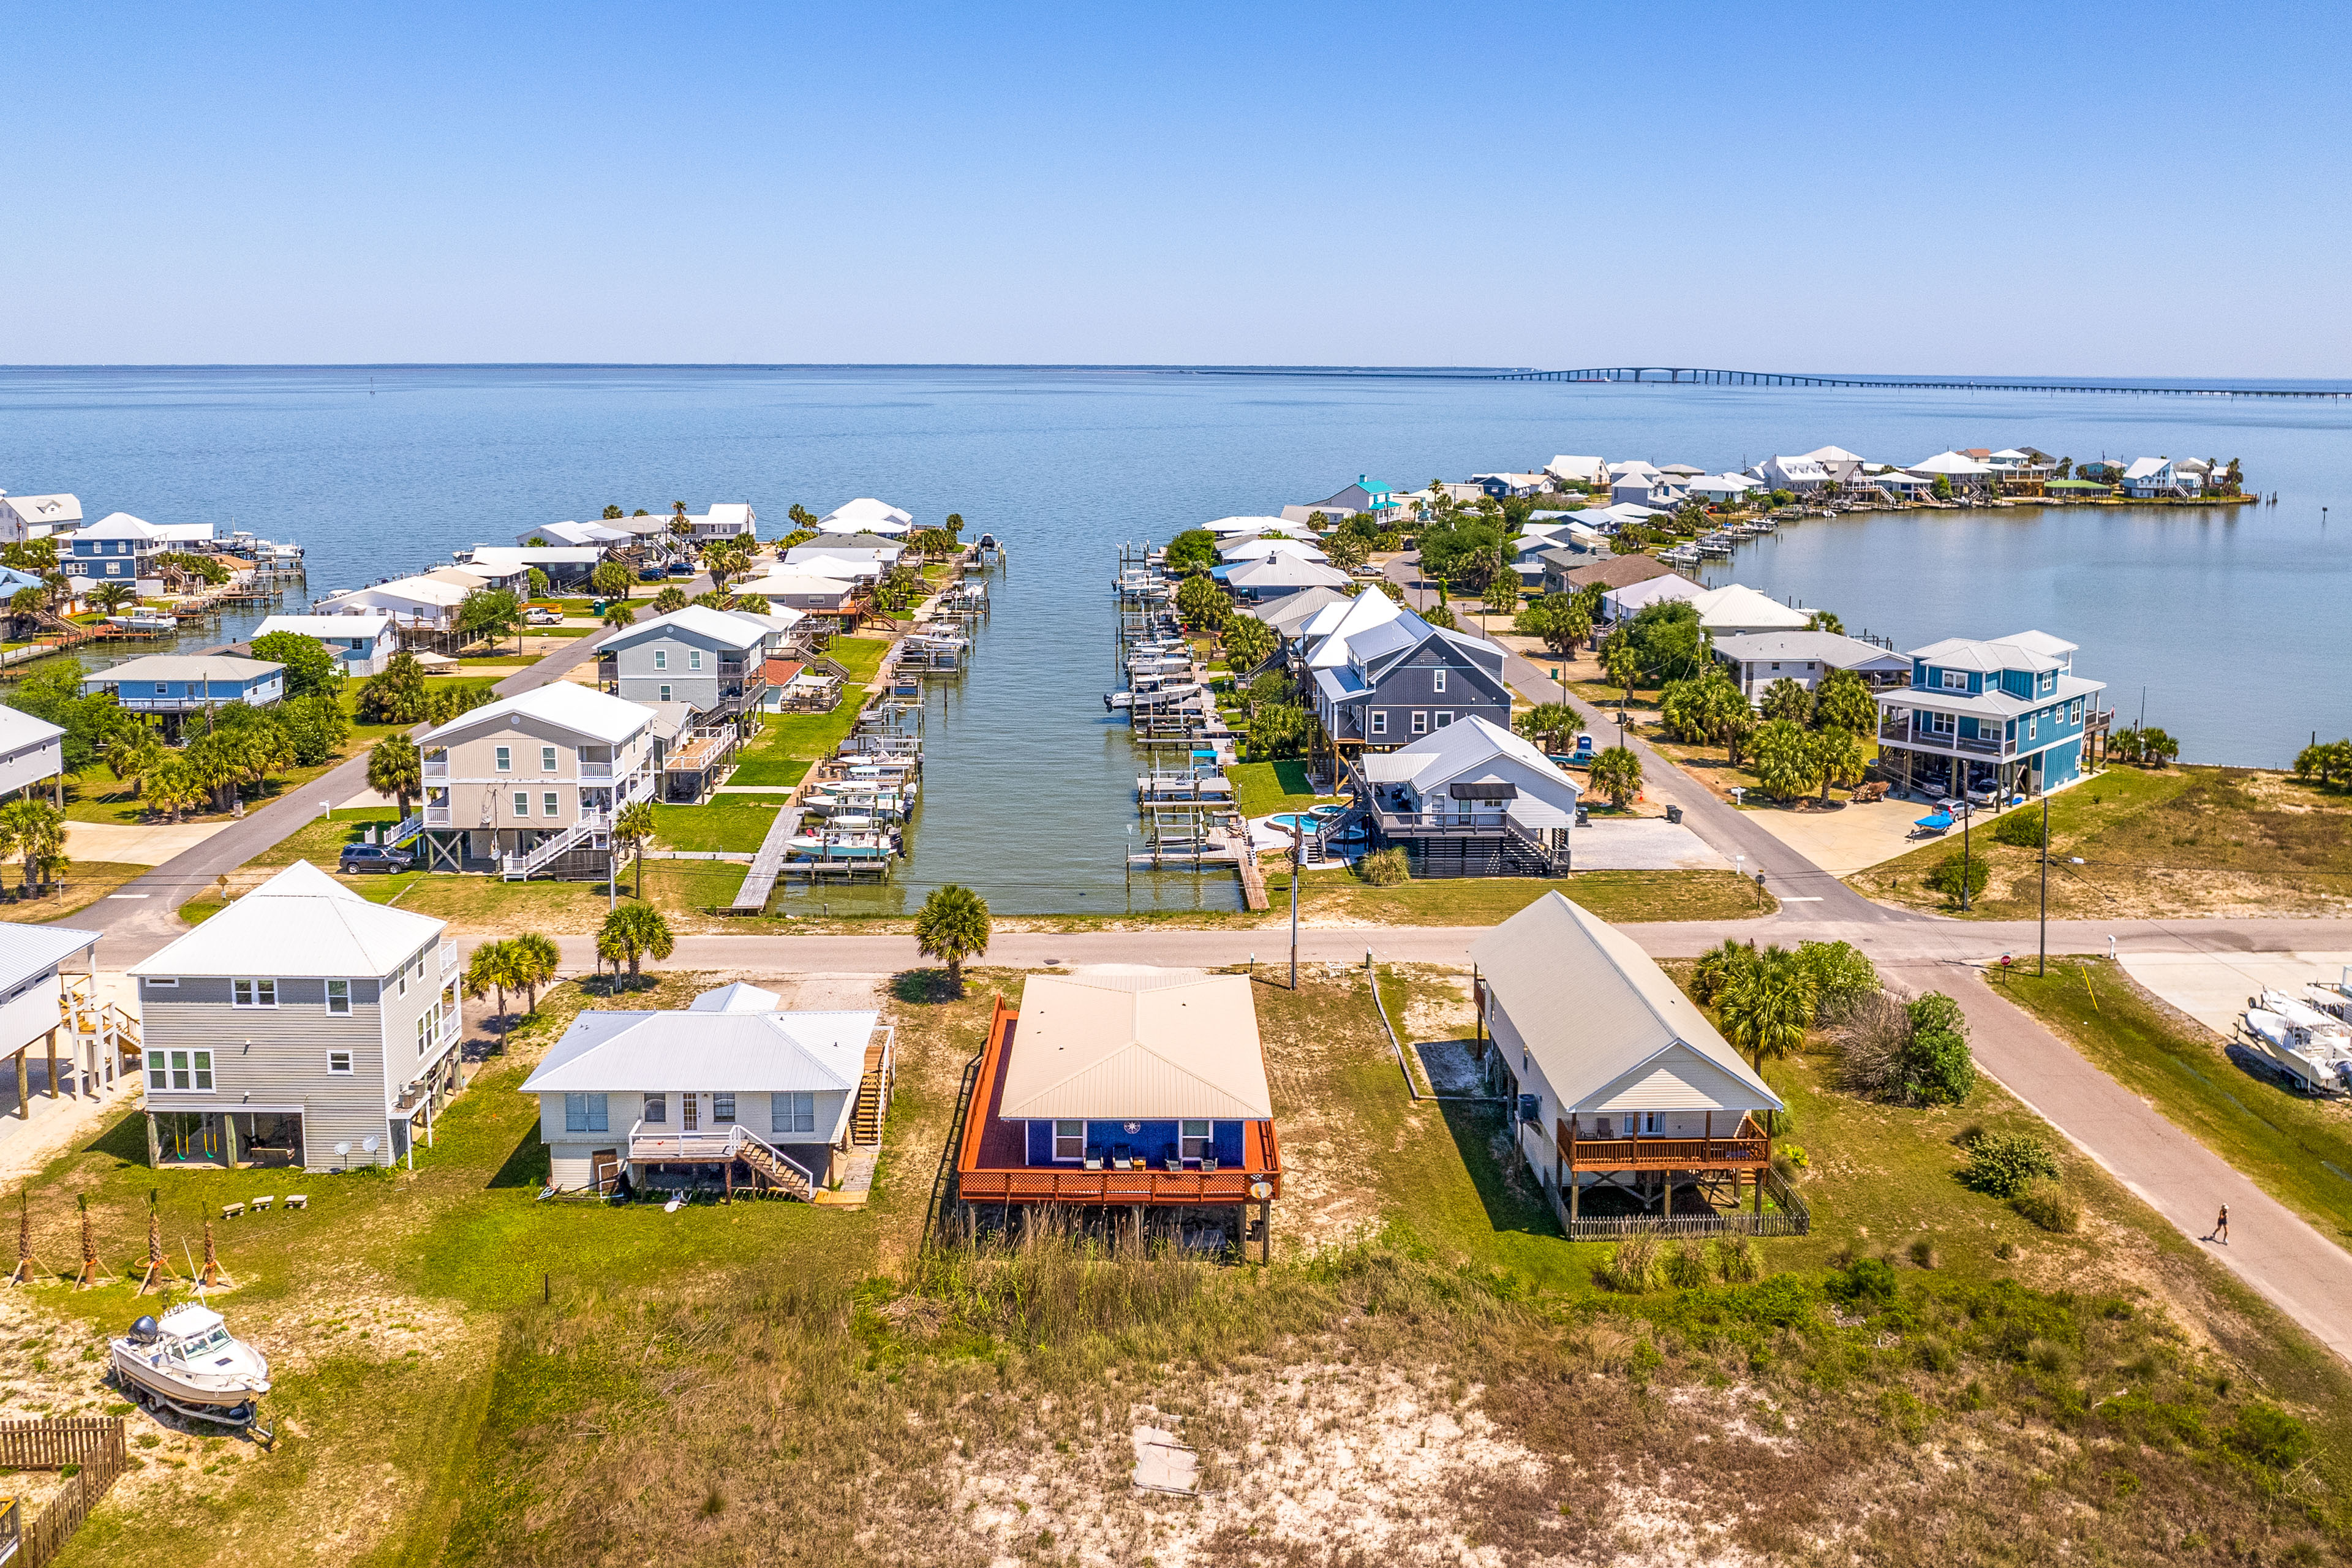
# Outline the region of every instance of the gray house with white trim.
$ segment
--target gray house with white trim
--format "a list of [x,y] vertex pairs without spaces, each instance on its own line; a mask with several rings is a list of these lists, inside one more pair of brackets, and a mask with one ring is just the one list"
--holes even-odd
[[128,972],[139,982],[151,1163],[159,1167],[274,1165],[332,1171],[411,1160],[415,1142],[430,1142],[432,1117],[459,1085],[457,1047],[462,1034],[457,948],[443,939],[446,921],[370,902],[307,862],[297,862]]

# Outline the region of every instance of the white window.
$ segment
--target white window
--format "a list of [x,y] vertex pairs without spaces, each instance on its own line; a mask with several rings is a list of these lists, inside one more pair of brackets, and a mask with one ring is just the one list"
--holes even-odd
[[648,1094],[644,1097],[642,1120],[648,1124],[661,1124],[667,1121],[666,1096],[659,1094]]
[[212,1052],[208,1050],[150,1050],[147,1054],[150,1089],[213,1091]]
[[1083,1120],[1062,1120],[1054,1122],[1054,1160],[1083,1160],[1085,1149],[1086,1124]]
[[1435,726],[1441,728],[1449,726],[1453,716],[1451,710],[1440,710],[1434,716]]
[[772,1133],[814,1133],[815,1130],[814,1095],[811,1092],[779,1092],[772,1095]]
[[548,773],[556,772],[558,764],[558,755],[557,747],[546,746],[541,748],[541,771]]
[[351,983],[348,979],[331,979],[326,982],[326,1011],[331,1016],[348,1016],[352,1013]]
[[688,669],[693,670],[698,670],[702,668],[703,655],[701,650],[696,649],[688,651]]
[[1190,1162],[1215,1152],[1211,1121],[1188,1120],[1181,1122],[1181,1156]]
[[545,792],[542,796],[542,816],[548,817],[555,817],[561,815],[560,797],[556,792]]
[[425,1009],[415,1019],[416,1053],[420,1058],[426,1054],[433,1036],[437,1011],[437,1005]]
[[658,670],[667,668],[667,650],[656,649],[654,653],[653,659],[653,668]]
[[1968,677],[1964,671],[1953,669],[1944,669],[1941,673],[1941,683],[1944,689],[1964,691],[1968,689]]
[[154,695],[161,697],[168,694],[168,684],[164,682],[156,682],[154,686]]
[[1437,694],[1444,694],[1446,690],[1447,670],[1442,668],[1433,670],[1433,691]]
[[494,752],[494,763],[495,771],[504,773],[511,771],[511,748],[507,746],[498,746]]
[[1425,710],[1414,710],[1412,715],[1411,731],[1413,735],[1424,734],[1429,729],[1429,713]]
[[714,1092],[712,1096],[712,1113],[714,1122],[731,1124],[736,1118],[736,1096],[731,1092]]
[[666,703],[672,700],[672,687],[667,684],[663,684],[658,689],[658,700]]
[[2040,715],[2038,714],[2029,715],[2027,726],[2027,739],[2031,740],[2035,738],[2038,733],[2038,723]]
[[1955,731],[1956,721],[1952,715],[1931,711],[1925,714],[1927,732],[1935,736],[1950,736]]
[[328,1052],[328,1071],[334,1075],[350,1075],[352,1071],[352,1052],[341,1050]]
[[1383,710],[1375,710],[1371,711],[1370,732],[1374,735],[1385,735],[1387,729],[1387,712]]
[[527,793],[516,792],[512,796],[513,815],[519,818],[528,817],[530,814],[530,798]]
[[2083,716],[2083,702],[2079,698],[2072,704],[2069,714],[2069,722],[2074,724],[2081,724]]
[[589,1131],[601,1132],[609,1131],[607,1098],[604,1094],[568,1093],[564,1095],[566,1131],[577,1132]]
[[232,1005],[240,1008],[251,1007],[274,1008],[277,1005],[277,983],[275,979],[232,979]]

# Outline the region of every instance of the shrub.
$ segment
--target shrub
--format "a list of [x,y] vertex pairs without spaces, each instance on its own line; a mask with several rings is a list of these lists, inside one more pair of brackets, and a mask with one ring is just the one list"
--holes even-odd
[[1664,1268],[1666,1281],[1676,1289],[1689,1289],[1704,1288],[1710,1282],[1711,1272],[1702,1245],[1685,1240],[1675,1247],[1665,1258]]
[[1937,1267],[1939,1258],[1932,1239],[1923,1237],[1913,1240],[1908,1249],[1908,1255],[1914,1266],[1923,1269],[1932,1269]]
[[2042,1230],[2062,1234],[2074,1234],[2080,1228],[2084,1205],[2071,1191],[2053,1180],[2037,1180],[2027,1184],[2011,1202],[2018,1213]]
[[1405,851],[1401,847],[1392,847],[1364,855],[1356,862],[1355,872],[1364,881],[1378,888],[1402,884],[1410,879],[1409,861]]
[[2072,1366],[2072,1356],[2064,1347],[2045,1339],[2034,1338],[2025,1347],[2024,1359],[2034,1370],[2046,1375],[2063,1375]]
[[1915,1360],[1923,1370],[1938,1373],[1950,1373],[1958,1365],[1958,1355],[1948,1342],[1935,1334],[1921,1335],[1915,1342],[1913,1348]]
[[2053,1154],[2047,1145],[2031,1134],[1990,1132],[1980,1135],[1969,1147],[1968,1162],[1960,1175],[1965,1184],[1990,1195],[2005,1199],[2013,1197],[2036,1180],[2055,1180],[2057,1170]]
[[1814,982],[1818,997],[1818,1016],[1825,1024],[1843,1016],[1865,999],[1881,992],[1881,982],[1872,963],[1849,942],[1802,942],[1796,950],[1797,963]]
[[1719,1238],[1715,1244],[1717,1271],[1727,1284],[1748,1284],[1756,1282],[1762,1276],[1762,1261],[1760,1250],[1750,1237]]
[[2308,1457],[2312,1446],[2308,1429],[2302,1421],[2268,1404],[2252,1404],[2243,1410],[2223,1437],[2229,1447],[2255,1462],[2275,1469],[2290,1469]]
[[1833,1300],[1860,1310],[1874,1311],[1893,1305],[1897,1291],[1894,1270],[1882,1260],[1860,1258],[1826,1281],[1825,1289]]
[[1790,1167],[1798,1171],[1810,1169],[1810,1158],[1806,1150],[1801,1146],[1791,1143],[1782,1143],[1778,1150],[1779,1157],[1786,1160]]
[[1996,1245],[1994,1251],[1996,1258],[2005,1262],[2013,1260],[2018,1256],[2018,1248],[2012,1241],[2004,1240]]
[[1604,1262],[1595,1271],[1596,1280],[1607,1289],[1629,1293],[1641,1293],[1656,1288],[1661,1268],[1658,1246],[1654,1234],[1637,1232],[1619,1241]]
[[1976,1076],[1970,1051],[1965,1038],[1958,1033],[1940,1029],[1916,1031],[1902,1056],[1902,1098],[1906,1103],[1916,1105],[1955,1104],[1964,1101],[1973,1089]]
[[1941,994],[1931,993],[1907,1003],[1885,992],[1870,992],[1854,999],[1832,1036],[1840,1049],[1840,1081],[1849,1090],[1908,1105],[1958,1104],[1973,1090],[1976,1074],[1967,1041],[1967,1023],[1957,1004]]
[[1960,898],[1964,878],[1968,895],[1971,900],[1980,896],[1989,879],[1989,868],[1984,859],[1954,848],[1927,879],[1928,888],[1956,901]]
[[2013,810],[2001,816],[1994,826],[1992,836],[1998,843],[2019,847],[2040,848],[2044,845],[2041,811],[2033,807],[2028,806]]

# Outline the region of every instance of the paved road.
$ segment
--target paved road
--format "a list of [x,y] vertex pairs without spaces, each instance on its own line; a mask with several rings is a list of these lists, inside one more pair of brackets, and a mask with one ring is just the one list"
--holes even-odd
[[2352,1361],[2352,1256],[2077,1053],[2059,1043],[2032,1018],[1996,994],[1974,970],[1946,965],[1897,968],[1890,975],[1911,989],[1940,989],[1959,1002],[1970,1021],[1972,1050],[1978,1064],[2187,1236],[2200,1239],[2212,1229],[2218,1208],[2226,1203],[2231,1216],[2230,1242],[2200,1244],[2341,1357]]
[[[343,801],[367,789],[364,752],[236,821],[195,847],[159,865],[111,895],[68,919],[71,927],[104,931],[97,957],[100,968],[122,970],[161,948],[185,931],[175,913],[179,905],[212,888],[215,881],[317,818],[326,805]],[[492,689],[500,697],[512,696],[559,679],[592,655],[601,633],[580,637],[500,682]]]

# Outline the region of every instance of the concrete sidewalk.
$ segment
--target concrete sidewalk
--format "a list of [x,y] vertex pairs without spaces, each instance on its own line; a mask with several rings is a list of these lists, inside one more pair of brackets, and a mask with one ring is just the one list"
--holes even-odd
[[2307,1224],[1989,986],[1976,969],[1949,963],[1897,967],[1885,972],[1890,981],[1914,990],[1940,990],[1960,1003],[1969,1021],[1977,1064],[2192,1240],[2208,1235],[2221,1205],[2227,1204],[2231,1218],[2230,1243],[2200,1244],[2249,1285],[2340,1356],[2352,1362],[2352,1254]]

